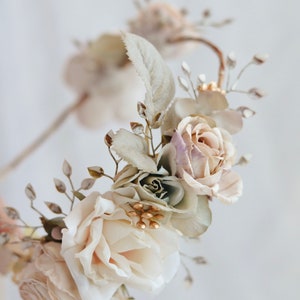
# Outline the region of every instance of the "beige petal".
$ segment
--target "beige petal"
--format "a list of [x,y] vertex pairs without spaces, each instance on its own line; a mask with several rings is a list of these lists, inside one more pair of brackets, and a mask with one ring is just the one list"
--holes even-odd
[[111,65],[119,67],[124,65],[129,62],[128,58],[126,54],[126,49],[124,44],[121,38],[120,34],[102,34],[97,40],[90,42],[86,50],[87,55],[93,60],[99,63],[106,65]]
[[216,122],[217,127],[220,127],[228,131],[229,133],[234,134],[241,130],[241,129],[243,125],[243,120],[241,115],[239,112],[232,110],[226,110],[224,111],[216,112],[212,114],[212,116]]
[[199,109],[202,114],[210,114],[214,111],[217,111],[224,110],[228,107],[228,103],[226,97],[221,93],[217,91],[203,91],[199,93],[197,97],[197,102],[199,105]]
[[171,222],[173,226],[177,229],[183,234],[189,237],[193,238],[197,237],[205,232],[211,223],[212,217],[210,209],[208,204],[208,200],[206,196],[202,196],[198,198],[198,203],[197,212],[194,214],[173,214]]
[[214,196],[223,202],[227,204],[229,204],[237,201],[240,196],[242,195],[243,185],[240,175],[235,172],[231,170],[224,170],[221,179],[219,183],[219,188],[217,192],[215,192]]

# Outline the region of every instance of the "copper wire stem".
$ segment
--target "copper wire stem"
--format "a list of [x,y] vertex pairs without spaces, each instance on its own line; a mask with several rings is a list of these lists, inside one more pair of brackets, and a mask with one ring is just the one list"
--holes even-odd
[[71,113],[75,111],[88,99],[88,95],[84,94],[78,98],[78,100],[73,103],[64,110],[54,121],[48,128],[44,131],[28,146],[11,161],[7,165],[0,169],[0,179],[4,178],[12,171],[17,167],[29,156],[51,136],[64,122]]
[[169,43],[176,43],[192,41],[204,44],[213,50],[218,57],[219,61],[219,65],[218,78],[217,86],[221,89],[224,81],[225,71],[225,62],[223,54],[221,50],[214,44],[208,40],[205,39],[200,37],[184,36],[180,36],[173,39],[168,40]]

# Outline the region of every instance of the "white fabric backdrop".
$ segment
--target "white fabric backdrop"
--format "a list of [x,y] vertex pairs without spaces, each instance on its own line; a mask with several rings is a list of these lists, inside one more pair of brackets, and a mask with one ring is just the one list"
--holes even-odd
[[[300,43],[298,18],[299,4],[293,0],[280,1],[264,0],[232,0],[220,1],[172,0],[176,4],[187,7],[193,19],[197,19],[204,8],[211,8],[215,19],[233,17],[236,21],[231,25],[219,30],[212,29],[207,31],[206,36],[221,46],[225,53],[234,50],[241,65],[246,63],[255,52],[270,52],[269,63],[260,68],[252,67],[242,81],[240,86],[247,88],[257,85],[267,91],[269,96],[258,103],[243,96],[233,96],[232,105],[249,105],[258,113],[253,119],[247,120],[243,132],[234,137],[240,153],[250,152],[255,156],[248,167],[238,169],[244,179],[244,194],[238,203],[232,206],[226,206],[213,201],[213,224],[199,243],[191,242],[189,253],[206,256],[209,265],[192,267],[195,283],[187,290],[182,282],[183,269],[162,294],[148,299],[180,299],[184,297],[194,300],[231,300],[300,299],[300,242],[299,161],[300,145],[298,119],[300,105],[298,89]],[[135,14],[131,0],[117,1],[88,0],[84,1],[67,0],[63,1],[12,0],[0,2],[0,77],[0,126],[1,130],[0,149],[0,166],[8,161],[39,134],[75,96],[65,87],[61,79],[62,68],[65,61],[74,51],[71,40],[76,39],[84,41],[95,37],[103,31],[124,29],[126,20]],[[116,129],[127,124],[112,122],[100,131],[89,131],[80,126],[75,118],[71,117],[58,132],[1,184],[1,195],[7,203],[21,207],[24,218],[29,220],[31,213],[24,194],[24,187],[29,181],[34,185],[41,201],[50,201],[58,197],[53,187],[52,177],[61,177],[61,164],[65,158],[72,164],[77,180],[86,176],[85,167],[105,163],[106,154],[101,137],[111,128]],[[206,48],[202,47],[184,58],[197,73],[206,73],[209,79],[215,79],[216,59]],[[5,290],[1,289],[2,299],[18,299],[16,288],[10,285],[7,278]],[[180,59],[170,62],[175,74],[179,74]],[[143,296],[136,293],[137,299],[147,299]]]

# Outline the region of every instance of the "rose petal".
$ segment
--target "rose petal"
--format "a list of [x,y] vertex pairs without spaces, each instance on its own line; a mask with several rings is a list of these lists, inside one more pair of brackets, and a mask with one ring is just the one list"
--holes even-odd
[[223,128],[229,132],[229,133],[234,134],[241,130],[241,129],[243,125],[243,120],[241,115],[239,112],[232,110],[226,110],[224,111],[216,112],[212,114],[212,116],[216,122],[217,126],[221,128]]
[[243,185],[240,175],[235,172],[231,170],[224,170],[224,171],[220,180],[219,184],[219,188],[217,192],[216,191],[214,196],[218,198],[220,200],[228,204],[237,201],[240,196],[242,195]]
[[221,93],[217,91],[203,91],[199,93],[197,97],[197,103],[199,104],[198,108],[202,114],[208,115],[212,113],[214,111],[220,111],[224,110],[228,107],[228,103],[226,97]]
[[207,229],[211,223],[211,212],[208,205],[208,201],[207,197],[199,197],[197,211],[195,214],[186,215],[182,214],[176,214],[172,219],[172,225],[182,233],[189,237],[194,238],[204,233]]

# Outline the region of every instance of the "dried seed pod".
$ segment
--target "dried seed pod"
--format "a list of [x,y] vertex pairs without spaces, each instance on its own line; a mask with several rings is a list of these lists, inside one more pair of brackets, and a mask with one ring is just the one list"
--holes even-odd
[[187,92],[189,91],[189,87],[188,83],[183,77],[179,76],[178,77],[178,81],[180,86],[183,90]]
[[251,88],[250,90],[249,88],[248,94],[255,99],[259,99],[265,96],[265,92],[261,90],[260,90],[257,88]]
[[36,199],[36,194],[34,189],[30,183],[25,187],[25,193],[26,195],[29,199],[30,200],[32,201]]
[[57,214],[61,214],[62,212],[62,210],[60,206],[55,203],[46,201],[45,203],[50,210],[54,213]]
[[191,69],[189,65],[184,61],[183,61],[181,65],[181,67],[184,73],[188,76],[192,75],[191,74]]
[[134,132],[132,133],[139,134],[143,134],[144,132],[144,127],[141,123],[135,122],[130,122],[131,130]]
[[66,191],[66,187],[63,181],[59,180],[61,179],[54,178],[54,183],[56,188],[58,192],[63,193],[67,192]]
[[140,102],[138,102],[137,105],[137,109],[138,113],[141,118],[145,119],[147,118],[146,113],[146,107],[144,103]]
[[84,179],[81,183],[81,188],[85,190],[87,190],[93,187],[94,183],[95,183],[95,179],[93,178],[88,178]]
[[11,220],[16,220],[20,219],[20,217],[19,213],[15,208],[11,207],[4,207],[3,209],[8,218],[13,219]]
[[237,63],[236,56],[234,52],[230,52],[227,57],[226,62],[226,64],[229,69],[233,69],[235,68]]
[[253,110],[249,108],[244,106],[241,106],[236,109],[236,110],[241,113],[244,118],[248,118],[253,116],[255,115],[255,111],[253,111]]
[[107,146],[107,147],[111,147],[112,146],[113,138],[114,134],[112,130],[110,130],[105,136],[104,141]]
[[260,65],[266,62],[268,58],[269,55],[267,54],[255,54],[252,59],[252,60],[255,64]]
[[62,168],[63,172],[65,176],[70,177],[72,174],[72,168],[70,164],[69,165],[68,161],[64,160]]
[[95,179],[101,178],[104,174],[104,169],[102,167],[94,166],[92,167],[88,167],[88,171],[91,177],[93,177]]

